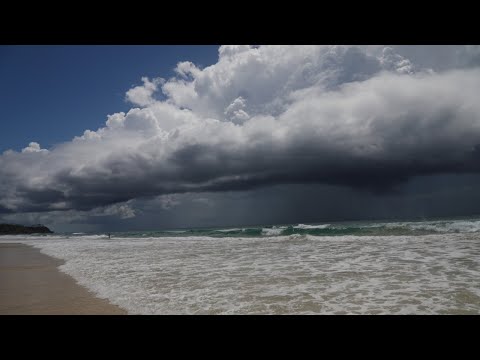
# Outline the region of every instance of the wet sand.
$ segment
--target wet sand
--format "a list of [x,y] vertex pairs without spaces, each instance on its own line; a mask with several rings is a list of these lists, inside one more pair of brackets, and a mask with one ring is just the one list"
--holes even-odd
[[74,279],[58,270],[58,266],[62,265],[63,261],[44,255],[37,249],[23,244],[7,243],[0,245],[0,315],[10,314],[67,315],[114,315],[127,314],[124,310],[102,299],[97,298],[85,288],[76,283]]

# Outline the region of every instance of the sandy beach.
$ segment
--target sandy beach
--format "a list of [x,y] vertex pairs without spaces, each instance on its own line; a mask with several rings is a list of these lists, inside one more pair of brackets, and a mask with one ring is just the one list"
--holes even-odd
[[59,271],[58,266],[63,265],[62,261],[43,254],[37,249],[23,244],[9,243],[0,245],[0,315],[8,314],[31,315],[35,314],[42,315],[116,315],[127,314],[124,310],[102,299],[97,298],[85,288],[77,284],[73,278]]

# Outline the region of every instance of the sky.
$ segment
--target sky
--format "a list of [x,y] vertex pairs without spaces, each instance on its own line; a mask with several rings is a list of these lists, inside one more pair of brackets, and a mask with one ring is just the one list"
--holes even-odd
[[59,143],[67,141],[89,129],[96,129],[104,125],[106,115],[120,111],[128,111],[131,106],[125,101],[125,92],[131,87],[137,84],[143,76],[155,77],[159,74],[165,77],[173,77],[175,65],[182,59],[188,58],[202,66],[212,65],[218,57],[218,46],[75,46],[60,46],[0,46],[0,103],[2,107],[2,120],[0,124],[0,152],[10,149],[20,150],[31,141],[36,141],[49,148]]
[[477,215],[480,211],[480,101],[480,46],[354,45],[194,46],[0,46],[0,222],[42,223],[58,231],[119,231],[170,228],[420,217]]

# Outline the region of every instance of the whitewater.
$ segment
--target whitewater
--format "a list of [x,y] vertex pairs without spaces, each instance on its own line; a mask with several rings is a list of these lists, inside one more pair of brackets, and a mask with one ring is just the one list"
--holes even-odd
[[39,248],[43,253],[66,261],[60,268],[98,296],[124,308],[131,314],[480,314],[480,219],[458,219],[428,221],[301,224],[213,229],[190,229],[147,232],[113,233],[111,240],[104,234],[60,234],[44,236],[1,236],[0,242],[20,242]]

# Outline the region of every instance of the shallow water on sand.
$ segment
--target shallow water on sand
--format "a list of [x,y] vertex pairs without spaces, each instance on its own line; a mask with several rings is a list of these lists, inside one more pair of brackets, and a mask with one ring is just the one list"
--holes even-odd
[[480,314],[480,234],[473,232],[420,235],[372,236],[317,236],[296,234],[285,236],[241,237],[174,236],[170,237],[130,237],[109,239],[102,236],[82,236],[2,237],[0,242],[13,240],[33,245],[44,253],[67,261],[60,268],[102,298],[106,298],[134,314],[458,314]]
[[72,315],[99,314],[126,314],[123,310],[102,299],[99,299],[78,284],[69,276],[58,271],[57,267],[64,262],[42,254],[38,249],[22,244],[10,244],[0,242],[0,315],[60,315],[67,314]]

